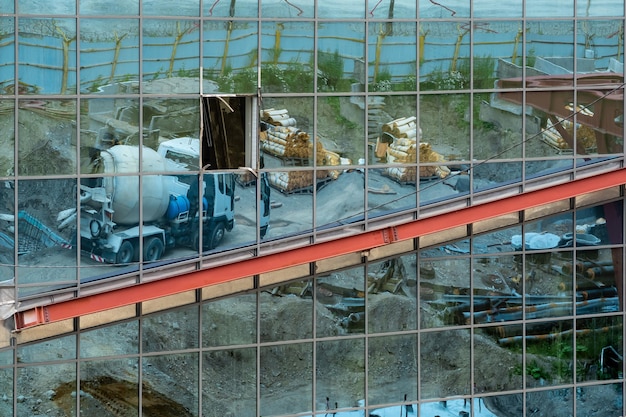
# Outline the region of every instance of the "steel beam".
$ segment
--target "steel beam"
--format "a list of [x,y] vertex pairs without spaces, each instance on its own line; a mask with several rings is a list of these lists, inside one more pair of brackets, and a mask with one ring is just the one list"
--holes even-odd
[[417,220],[388,228],[360,233],[355,235],[239,262],[216,267],[123,288],[17,312],[15,316],[15,331],[34,326],[78,317],[111,309],[235,280],[351,253],[357,253],[385,245],[434,233],[508,214],[621,185],[626,183],[626,167],[609,173],[600,174],[547,188],[521,194],[443,214]]

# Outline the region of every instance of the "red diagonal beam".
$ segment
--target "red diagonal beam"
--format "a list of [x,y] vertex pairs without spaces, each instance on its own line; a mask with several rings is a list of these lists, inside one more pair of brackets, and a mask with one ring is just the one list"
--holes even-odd
[[395,242],[414,238],[515,212],[620,185],[626,183],[626,169],[622,169],[574,181],[548,188],[530,192],[403,224],[385,229],[372,231],[300,248],[230,264],[124,288],[18,312],[14,315],[16,331],[41,324],[64,320],[111,309],[235,280],[254,275],[265,273],[351,253],[360,252]]

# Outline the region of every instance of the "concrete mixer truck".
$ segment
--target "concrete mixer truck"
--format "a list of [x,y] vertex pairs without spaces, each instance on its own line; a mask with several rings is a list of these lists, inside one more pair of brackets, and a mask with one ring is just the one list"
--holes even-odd
[[[160,259],[166,248],[181,246],[199,250],[201,221],[203,250],[213,249],[220,243],[226,232],[234,228],[235,173],[204,173],[202,185],[198,186],[198,175],[184,173],[194,168],[193,161],[197,164],[199,149],[198,139],[188,138],[177,138],[166,142],[156,151],[150,148],[124,145],[116,145],[104,150],[100,150],[94,160],[98,172],[105,174],[116,174],[83,179],[80,186],[80,228],[81,250],[96,261],[124,264],[140,260],[153,261]],[[202,211],[193,208],[200,207],[199,199],[194,200],[193,196],[202,195]],[[177,171],[170,176],[163,173]],[[141,168],[142,176],[137,175]],[[139,189],[141,177],[141,194]]]

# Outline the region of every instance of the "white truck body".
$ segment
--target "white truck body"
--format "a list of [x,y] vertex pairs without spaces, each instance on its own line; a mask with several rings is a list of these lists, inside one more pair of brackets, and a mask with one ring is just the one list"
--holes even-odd
[[[199,249],[199,222],[203,224],[202,232],[203,250],[213,249],[220,243],[226,230],[230,231],[234,226],[234,173],[204,173],[203,188],[212,201],[203,198],[202,211],[197,215],[187,195],[191,185],[182,180],[196,177],[192,175],[185,176],[182,172],[199,169],[192,163],[199,160],[199,140],[191,138],[180,138],[167,141],[156,151],[150,148],[125,145],[116,145],[100,152],[99,163],[104,174],[116,174],[87,180],[80,186],[81,200],[80,225],[81,249],[97,261],[124,264],[140,260],[153,261],[160,259],[166,247],[185,246]],[[169,171],[179,171],[181,175],[162,175]],[[138,171],[143,173],[140,193]],[[144,175],[153,171],[156,175]],[[138,227],[142,219],[143,227]],[[144,250],[139,253],[140,246]]]

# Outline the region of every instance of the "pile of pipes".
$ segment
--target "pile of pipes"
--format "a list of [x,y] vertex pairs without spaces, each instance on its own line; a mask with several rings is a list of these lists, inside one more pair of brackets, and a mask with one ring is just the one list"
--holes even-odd
[[[421,130],[417,128],[416,117],[412,116],[397,119],[382,125],[382,138],[377,142],[376,153],[377,157],[385,157],[388,163],[396,163],[409,164],[418,162],[418,154],[420,163],[419,172],[419,178],[428,178],[435,177],[444,178],[450,174],[449,168],[441,164],[444,160],[443,156],[433,150],[429,143],[419,142]],[[386,169],[386,175],[400,182],[415,182],[417,178],[417,167],[392,167]]]
[[[310,135],[296,127],[296,119],[290,116],[286,109],[273,109],[261,110],[261,119],[269,128],[261,133],[260,140],[262,150],[283,160],[291,165],[308,166],[315,156],[316,166],[337,166],[342,164],[341,157],[336,153],[325,149],[319,140],[315,140],[315,153]],[[270,172],[269,179],[271,185],[283,192],[292,192],[304,190],[311,190],[314,184],[312,171]],[[336,179],[342,171],[336,169],[327,171],[321,170],[316,171],[317,181],[324,181],[328,179]]]
[[268,172],[268,178],[270,185],[284,193],[312,193],[314,186],[313,175],[313,171],[306,170],[308,171],[294,171],[272,172]]
[[[288,110],[284,109],[273,109],[261,110],[261,120],[268,124],[269,128],[261,135],[261,145],[263,150],[278,157],[285,158],[313,159],[313,145],[309,134],[300,130],[296,126],[296,119],[289,116]],[[317,153],[323,153],[323,148],[317,140]]]

